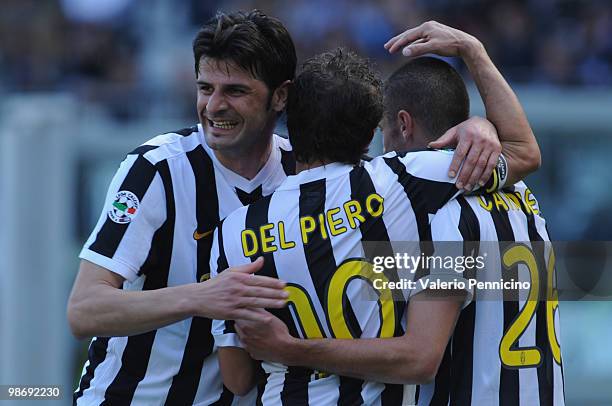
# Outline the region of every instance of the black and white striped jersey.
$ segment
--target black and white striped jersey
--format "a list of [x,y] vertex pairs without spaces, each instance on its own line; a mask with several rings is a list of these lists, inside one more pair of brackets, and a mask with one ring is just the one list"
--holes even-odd
[[549,405],[564,405],[564,387],[560,345],[558,304],[553,288],[555,259],[544,219],[534,196],[522,181],[501,192],[477,196],[460,196],[443,207],[432,220],[432,237],[437,241],[476,241],[480,254],[485,256],[486,267],[475,272],[475,280],[482,283],[502,280],[529,281],[529,288],[520,296],[518,290],[475,290],[475,300],[462,310],[434,382],[420,387],[418,393],[418,405],[516,405],[526,406]]
[[[80,254],[81,258],[94,263],[120,275],[125,279],[123,290],[150,290],[202,281],[209,276],[209,262],[212,234],[219,221],[235,209],[272,193],[288,174],[294,173],[295,167],[289,141],[274,135],[271,155],[264,167],[252,180],[245,179],[222,166],[205,142],[202,127],[198,126],[158,136],[128,154],[111,182],[101,216]],[[97,337],[92,340],[79,386],[73,398],[78,405],[109,404],[159,405],[194,404],[232,404],[233,395],[222,386],[214,342],[211,333],[211,319],[190,318],[147,333],[126,337]]]
[[[391,153],[356,167],[335,163],[304,171],[290,177],[271,195],[254,204],[239,209],[227,217],[217,231],[211,255],[212,276],[228,267],[247,263],[262,255],[265,260],[261,274],[279,278],[287,282],[289,294],[289,307],[275,312],[287,325],[292,335],[303,338],[358,338],[391,337],[403,334],[405,302],[380,299],[388,294],[379,290],[379,300],[372,300],[364,291],[373,290],[375,276],[368,267],[363,241],[408,241],[431,240],[430,219],[444,204],[457,195],[458,191],[447,173],[453,152],[441,151],[422,151],[399,155]],[[293,404],[329,405],[344,404],[391,405],[410,404],[414,399],[414,387],[384,384],[322,373],[310,369],[263,362],[268,378],[262,400],[264,405]],[[213,333],[218,346],[241,346],[230,321],[215,321],[213,325]],[[398,275],[387,274],[390,280]]]

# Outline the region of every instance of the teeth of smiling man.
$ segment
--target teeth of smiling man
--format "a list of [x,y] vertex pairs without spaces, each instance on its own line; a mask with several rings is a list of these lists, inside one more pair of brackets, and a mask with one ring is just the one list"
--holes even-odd
[[211,119],[211,122],[215,128],[227,129],[231,129],[237,126],[238,122],[230,121],[212,121]]

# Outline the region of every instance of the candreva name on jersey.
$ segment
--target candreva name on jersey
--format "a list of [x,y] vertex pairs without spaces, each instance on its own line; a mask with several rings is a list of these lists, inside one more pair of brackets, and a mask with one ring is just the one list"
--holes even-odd
[[[302,244],[307,245],[313,233],[319,232],[324,240],[330,235],[335,236],[345,233],[349,229],[356,229],[365,222],[367,217],[376,218],[381,216],[384,211],[384,198],[376,193],[371,193],[362,201],[354,199],[349,200],[338,206],[325,211],[316,217],[305,215],[298,218]],[[267,223],[255,229],[244,229],[241,233],[242,250],[245,257],[250,257],[259,253],[269,253],[277,251],[279,248],[284,250],[294,248],[297,243],[287,238],[283,220],[276,223]],[[342,210],[346,216],[341,216]]]

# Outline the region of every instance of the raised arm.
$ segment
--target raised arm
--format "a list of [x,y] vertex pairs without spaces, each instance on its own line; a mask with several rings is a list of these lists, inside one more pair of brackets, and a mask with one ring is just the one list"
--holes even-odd
[[[512,184],[522,179],[530,173],[538,169],[541,163],[541,157],[538,145],[525,114],[516,95],[489,57],[482,43],[476,37],[434,21],[429,21],[395,36],[386,43],[385,47],[391,54],[400,50],[406,56],[415,57],[430,53],[446,56],[461,57],[472,75],[483,101],[486,111],[486,118],[496,127],[502,147],[502,152],[508,163],[509,174],[507,183]],[[477,182],[483,184],[495,164],[490,155],[480,153],[482,149],[481,141],[472,142],[469,136],[465,142],[457,145],[457,157],[450,170],[456,170],[465,156],[464,169],[457,182],[474,186]],[[432,143],[432,147],[438,148],[457,142],[457,127],[454,127],[437,142]]]

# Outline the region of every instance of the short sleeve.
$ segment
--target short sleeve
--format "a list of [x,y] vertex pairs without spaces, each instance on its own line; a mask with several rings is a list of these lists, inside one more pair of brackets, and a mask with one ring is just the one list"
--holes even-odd
[[155,166],[141,155],[128,155],[119,168],[110,184],[99,220],[80,253],[79,257],[120,275],[129,281],[133,281],[139,276],[140,268],[148,257],[155,232],[160,228],[166,219],[166,195],[161,177]]
[[474,289],[470,284],[470,280],[475,280],[475,267],[477,263],[476,257],[477,253],[474,249],[475,236],[473,232],[474,224],[469,229],[466,225],[468,221],[474,221],[465,210],[469,205],[462,195],[455,200],[450,201],[438,211],[431,221],[432,243],[433,249],[426,268],[415,274],[419,275],[415,278],[416,288],[409,294],[413,296],[428,288],[447,289],[456,289],[465,291],[467,295],[462,307],[467,306],[473,299]]

